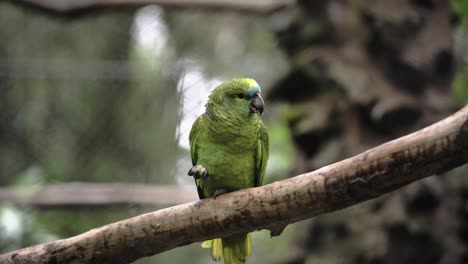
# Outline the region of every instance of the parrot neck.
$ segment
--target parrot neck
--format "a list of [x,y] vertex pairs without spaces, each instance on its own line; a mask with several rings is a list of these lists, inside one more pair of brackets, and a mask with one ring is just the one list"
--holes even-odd
[[261,118],[255,113],[240,114],[240,111],[226,111],[223,109],[219,109],[215,107],[207,107],[205,115],[209,130],[210,136],[214,139],[218,138],[223,141],[230,140],[235,140],[243,138],[250,138],[254,139],[256,144],[257,137],[256,136],[261,124]]

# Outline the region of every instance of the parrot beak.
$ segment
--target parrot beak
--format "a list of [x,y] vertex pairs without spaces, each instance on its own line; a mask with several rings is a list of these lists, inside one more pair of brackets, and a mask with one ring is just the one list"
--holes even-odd
[[256,93],[253,97],[252,101],[250,105],[250,111],[254,113],[259,112],[260,114],[260,116],[263,112],[264,108],[264,103],[263,99],[259,93]]

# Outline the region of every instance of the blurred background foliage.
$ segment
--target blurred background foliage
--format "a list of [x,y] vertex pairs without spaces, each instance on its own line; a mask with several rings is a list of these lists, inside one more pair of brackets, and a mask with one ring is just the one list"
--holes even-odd
[[452,3],[455,11],[458,15],[460,22],[455,30],[455,36],[456,44],[455,48],[456,54],[459,54],[458,60],[458,73],[456,76],[454,83],[454,92],[456,101],[461,105],[468,101],[468,34],[468,2],[461,0],[453,0]]
[[[264,118],[270,131],[271,151],[266,182],[284,179],[340,160],[439,120],[468,102],[468,4],[464,0],[442,1],[333,0],[329,1],[299,1],[292,7],[265,14],[195,9],[171,9],[152,5],[139,8],[105,9],[70,17],[52,14],[10,2],[0,2],[0,185],[6,188],[24,186],[33,191],[52,183],[80,182],[168,184],[193,187],[193,180],[185,175],[189,167],[188,134],[192,122],[201,113],[209,91],[224,80],[242,76],[255,78],[264,88],[267,106]],[[468,259],[468,228],[462,224],[468,221],[467,166],[446,174],[459,174],[448,177],[432,177],[370,202],[290,226],[282,236],[270,239],[267,232],[255,232],[251,263],[408,263],[421,260],[425,263],[466,263]],[[3,252],[51,240],[72,236],[99,226],[160,208],[166,205],[121,205],[94,207],[82,206],[51,208],[20,206],[3,202],[0,206],[0,248]],[[141,263],[210,263],[209,253],[195,244],[136,261]]]

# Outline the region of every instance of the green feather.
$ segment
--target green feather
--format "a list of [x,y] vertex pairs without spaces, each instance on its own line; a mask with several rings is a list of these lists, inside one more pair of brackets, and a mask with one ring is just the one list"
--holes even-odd
[[[211,94],[206,105],[206,111],[194,123],[189,136],[192,162],[193,165],[201,165],[207,169],[209,178],[195,180],[200,199],[212,197],[216,191],[222,189],[231,191],[258,186],[262,184],[266,169],[269,151],[269,143],[267,130],[260,118],[258,113],[251,111],[251,105],[254,95],[260,91],[258,84],[252,79],[234,79],[215,88]],[[223,254],[225,264],[245,263],[246,259],[251,253],[251,242],[249,233],[218,239],[203,242],[202,247],[210,247],[213,260],[219,260]]]

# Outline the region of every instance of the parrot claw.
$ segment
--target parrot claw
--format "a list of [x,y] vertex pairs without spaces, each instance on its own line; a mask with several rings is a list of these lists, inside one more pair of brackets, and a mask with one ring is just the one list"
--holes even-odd
[[268,228],[270,231],[270,237],[273,237],[281,235],[284,230],[287,226],[288,225],[284,225],[282,226],[274,226],[270,228]]
[[208,171],[201,165],[195,165],[189,170],[187,174],[190,176],[192,176],[196,179],[206,179],[208,176]]
[[214,200],[215,199],[219,196],[223,194],[228,193],[229,191],[225,189],[218,189],[220,190],[216,190],[213,196]]

